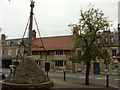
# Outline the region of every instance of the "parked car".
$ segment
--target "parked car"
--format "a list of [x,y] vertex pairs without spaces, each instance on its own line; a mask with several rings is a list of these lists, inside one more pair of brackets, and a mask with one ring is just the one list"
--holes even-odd
[[5,74],[1,72],[0,73],[0,80],[2,80],[6,78]]

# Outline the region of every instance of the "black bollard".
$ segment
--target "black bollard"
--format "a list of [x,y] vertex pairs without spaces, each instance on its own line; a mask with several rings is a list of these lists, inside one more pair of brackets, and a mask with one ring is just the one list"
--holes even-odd
[[109,87],[109,75],[107,73],[106,78],[106,87]]
[[64,71],[63,70],[64,74],[64,81],[66,81],[66,72]]
[[48,73],[48,71],[46,71],[47,75],[47,78],[49,78]]

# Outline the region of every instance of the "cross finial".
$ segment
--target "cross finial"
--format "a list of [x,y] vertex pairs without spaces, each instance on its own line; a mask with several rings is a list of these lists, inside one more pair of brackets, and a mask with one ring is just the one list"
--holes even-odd
[[31,2],[35,2],[32,0],[31,0]]
[[30,0],[30,1],[33,5],[35,3],[34,0]]

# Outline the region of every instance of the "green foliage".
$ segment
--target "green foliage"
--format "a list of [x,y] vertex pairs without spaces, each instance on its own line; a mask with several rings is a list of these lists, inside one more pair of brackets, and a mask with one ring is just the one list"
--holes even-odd
[[[83,61],[86,65],[86,73],[85,84],[88,85],[89,83],[89,77],[90,67],[91,61],[94,61],[103,60],[107,63],[109,63],[110,59],[110,54],[108,52],[109,47],[107,43],[104,43],[104,39],[105,40],[103,35],[105,35],[100,33],[102,33],[109,30],[109,28],[111,25],[109,19],[106,17],[104,17],[104,13],[98,9],[93,8],[93,6],[89,6],[89,9],[88,10],[84,12],[81,10],[80,14],[79,25],[75,24],[76,25],[70,25],[73,27],[72,32],[73,30],[74,40],[75,42],[74,43],[75,45],[73,54],[71,55],[73,55],[71,59],[74,62],[78,62]],[[76,48],[82,49],[81,50],[81,55],[77,55],[76,51],[75,50],[77,50]]]
[[[79,25],[75,24],[72,30],[74,35],[75,47],[76,48],[80,48],[82,53],[81,54],[79,57],[75,55],[73,55],[72,59],[70,59],[74,61],[72,62],[76,62],[83,61],[86,63],[89,62],[103,59],[104,60],[107,62],[110,62],[106,60],[110,60],[110,56],[108,52],[105,52],[106,49],[103,47],[105,46],[103,42],[102,41],[103,39],[102,35],[104,34],[99,34],[105,31],[109,30],[109,28],[111,25],[109,19],[106,17],[104,17],[104,13],[98,9],[93,8],[93,6],[89,6],[89,9],[88,10],[84,12],[81,10],[80,14]],[[77,53],[73,53],[75,54]]]
[[73,56],[68,59],[74,63],[79,62],[79,56],[78,58],[75,54],[75,51],[71,51],[72,55]]

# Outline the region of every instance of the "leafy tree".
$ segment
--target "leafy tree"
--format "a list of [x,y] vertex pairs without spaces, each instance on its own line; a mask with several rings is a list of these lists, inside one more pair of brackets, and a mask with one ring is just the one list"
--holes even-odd
[[109,21],[108,17],[104,17],[104,13],[98,9],[96,9],[92,6],[90,5],[87,11],[83,11],[83,10],[80,11],[80,15],[79,24],[74,24],[68,25],[72,27],[72,31],[74,36],[75,46],[75,48],[80,48],[81,50],[81,55],[80,55],[76,57],[76,55],[72,55],[74,56],[70,59],[74,61],[74,62],[83,61],[85,63],[86,67],[86,73],[85,84],[88,85],[89,85],[89,75],[91,63],[93,61],[101,60],[105,60],[105,62],[109,62],[110,58],[110,56],[108,52],[107,53],[105,47],[104,49],[105,43],[102,41],[104,41],[103,34],[104,31],[109,31],[109,27],[110,27],[113,25],[109,23],[112,21]]

